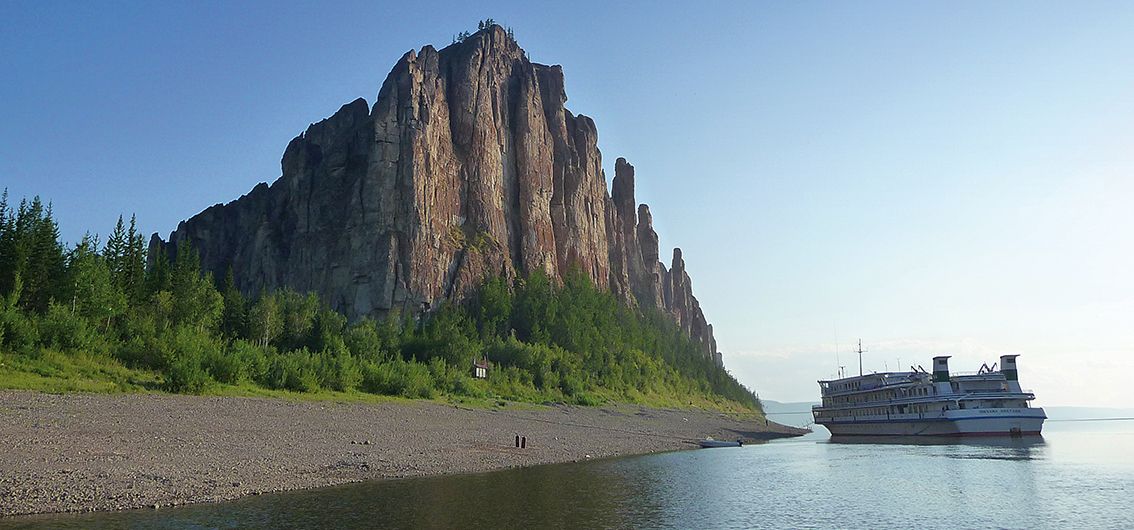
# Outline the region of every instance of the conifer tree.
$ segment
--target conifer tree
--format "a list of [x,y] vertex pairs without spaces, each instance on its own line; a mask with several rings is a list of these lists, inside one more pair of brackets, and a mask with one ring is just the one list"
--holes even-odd
[[8,191],[6,187],[1,194],[0,192],[0,235],[3,235],[7,229],[8,205]]
[[127,243],[126,238],[126,231],[122,216],[119,214],[115,227],[107,241],[103,251],[103,255],[110,271],[113,283],[119,288],[124,290],[125,283],[126,279],[123,273]]
[[46,310],[51,300],[56,297],[63,280],[65,260],[62,245],[59,241],[58,227],[54,220],[51,206],[44,207],[38,195],[29,204],[25,199],[21,204],[15,220],[14,246],[12,272],[19,275],[23,281],[23,290],[20,302],[21,307],[41,313]]
[[211,273],[201,277],[199,256],[188,239],[178,243],[177,252],[170,276],[170,282],[173,299],[172,315],[174,323],[195,327],[199,331],[213,330],[223,311],[223,299],[214,287]]
[[141,303],[144,299],[144,291],[143,287],[145,279],[146,253],[145,239],[136,229],[136,216],[132,214],[127,234],[127,243],[123,271],[125,279],[125,292],[128,302],[136,304]]
[[236,338],[244,334],[247,327],[247,310],[245,298],[235,284],[233,270],[229,267],[225,276],[222,288],[222,292],[224,307],[221,323],[222,332],[229,338]]
[[551,283],[551,279],[541,270],[536,270],[522,281],[518,280],[518,286],[513,309],[513,325],[520,339],[524,341],[546,343],[551,340],[549,325],[554,321],[557,310],[555,298],[555,288]]
[[8,211],[6,229],[0,244],[0,292],[9,294],[15,291],[16,278],[20,278],[20,287],[17,302],[23,297],[23,277],[28,253],[30,228],[29,223],[30,216],[29,205],[26,199],[21,199],[17,208]]
[[14,252],[14,219],[8,204],[8,192],[6,187],[0,197],[0,297],[6,296],[12,289],[16,272]]
[[170,266],[168,256],[164,249],[158,248],[153,259],[153,265],[146,271],[145,292],[145,296],[150,299],[156,294],[163,291],[168,291],[171,289],[170,274]]
[[475,299],[471,306],[478,329],[483,340],[487,340],[493,337],[506,337],[510,330],[510,319],[513,308],[513,300],[509,285],[501,277],[494,277],[485,280],[477,291]]
[[108,262],[96,253],[98,243],[97,239],[87,234],[68,255],[68,267],[69,287],[71,291],[71,312],[87,319],[105,332],[109,329],[112,319],[123,313],[125,309],[125,298],[120,289],[114,284]]

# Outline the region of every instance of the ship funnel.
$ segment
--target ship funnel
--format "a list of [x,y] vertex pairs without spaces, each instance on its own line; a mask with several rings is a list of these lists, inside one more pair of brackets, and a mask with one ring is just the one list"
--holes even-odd
[[1000,358],[1000,371],[1004,374],[1006,381],[1014,381],[1018,380],[1018,376],[1016,364],[1016,359],[1019,355],[1002,355]]
[[949,382],[950,380],[948,362],[949,356],[938,356],[933,358],[933,373],[932,378],[933,382]]
[[1016,361],[1017,355],[1002,355],[1000,358],[1000,372],[1004,375],[1008,390],[1014,392],[1021,392],[1021,388],[1018,379],[1018,375]]

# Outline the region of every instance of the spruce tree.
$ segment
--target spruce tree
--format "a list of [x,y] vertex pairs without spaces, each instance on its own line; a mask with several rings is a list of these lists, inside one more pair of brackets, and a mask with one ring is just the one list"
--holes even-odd
[[4,254],[0,258],[0,286],[0,291],[8,294],[16,291],[16,278],[20,279],[20,287],[17,301],[21,300],[24,292],[26,262],[30,245],[30,235],[32,231],[30,226],[31,208],[26,198],[21,200],[17,208],[9,212],[7,226],[7,232],[4,244],[0,246]]
[[126,278],[123,273],[127,243],[125,226],[121,215],[119,214],[115,227],[107,241],[103,251],[103,255],[110,271],[113,282],[120,289],[124,290]]
[[110,326],[112,319],[123,313],[125,309],[125,299],[120,289],[113,283],[111,271],[108,262],[96,253],[98,245],[97,239],[87,234],[83,239],[70,253],[68,260],[68,282],[71,293],[70,306],[72,312],[87,319],[105,332]]
[[145,289],[145,296],[150,299],[159,292],[171,290],[170,273],[170,266],[168,256],[164,249],[158,248],[154,257],[153,266],[148,269],[146,274]]
[[247,327],[247,308],[245,298],[235,284],[233,270],[229,266],[224,279],[222,293],[224,304],[224,310],[221,323],[222,332],[229,338],[236,338],[244,335]]
[[146,260],[146,246],[144,238],[136,229],[136,216],[132,214],[127,234],[127,243],[123,271],[125,279],[125,292],[128,302],[139,305],[144,299],[144,288]]
[[8,192],[6,187],[0,197],[0,297],[4,297],[11,292],[16,274],[14,251],[14,217],[8,206]]
[[1,194],[0,192],[0,237],[4,234],[7,228],[8,206],[8,191],[6,187]]
[[172,315],[174,323],[193,327],[200,331],[213,331],[223,312],[223,299],[214,286],[211,274],[201,275],[199,256],[188,239],[178,243],[176,254],[170,277],[170,282],[173,299]]
[[46,310],[51,300],[55,298],[64,282],[65,263],[62,245],[59,240],[58,227],[54,220],[51,206],[44,207],[38,195],[30,204],[23,200],[16,219],[15,270],[23,280],[23,291],[20,303],[22,307],[41,313]]

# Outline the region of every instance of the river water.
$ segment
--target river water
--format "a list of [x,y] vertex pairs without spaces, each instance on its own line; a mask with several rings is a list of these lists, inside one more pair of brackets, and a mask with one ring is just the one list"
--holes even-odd
[[226,503],[166,509],[0,520],[0,528],[378,528],[382,527],[481,528],[1134,528],[1134,421],[1093,422],[1047,422],[1043,437],[963,440],[857,440],[852,443],[831,441],[825,433],[737,448],[688,451],[468,475],[379,481],[310,491],[265,495]]

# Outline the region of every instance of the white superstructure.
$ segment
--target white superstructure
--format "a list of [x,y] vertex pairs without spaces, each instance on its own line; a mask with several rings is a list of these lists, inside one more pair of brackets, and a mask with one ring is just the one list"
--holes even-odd
[[1016,355],[1000,356],[999,368],[983,366],[976,374],[950,375],[948,365],[949,356],[934,357],[932,375],[919,368],[906,372],[875,373],[819,382],[823,403],[812,408],[815,422],[829,429],[833,435],[955,436],[960,435],[1039,435],[1046,416],[1042,408],[1033,408],[1028,403],[1034,399],[1034,393],[1021,389],[1017,379]]

